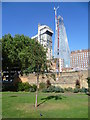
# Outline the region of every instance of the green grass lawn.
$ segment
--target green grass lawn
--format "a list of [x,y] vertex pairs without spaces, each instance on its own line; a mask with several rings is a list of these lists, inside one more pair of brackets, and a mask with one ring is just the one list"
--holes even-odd
[[[70,94],[66,93],[62,94],[58,93],[59,94],[53,93],[39,93],[38,96],[38,106],[37,110],[34,106],[35,100],[35,93],[23,92],[3,92],[2,97],[2,110],[3,118],[88,118],[88,96],[84,94],[76,94],[74,93]],[[40,117],[40,112],[43,115],[41,116]]]

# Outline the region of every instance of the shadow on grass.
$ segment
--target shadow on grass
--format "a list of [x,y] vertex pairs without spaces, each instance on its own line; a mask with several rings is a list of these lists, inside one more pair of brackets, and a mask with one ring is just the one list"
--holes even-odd
[[62,100],[63,98],[67,98],[65,96],[57,95],[52,95],[45,98],[40,99],[43,100],[45,100],[38,104],[38,106],[39,106],[47,101],[52,99],[57,100]]
[[9,96],[12,97],[18,97],[14,95],[11,95],[13,96]]

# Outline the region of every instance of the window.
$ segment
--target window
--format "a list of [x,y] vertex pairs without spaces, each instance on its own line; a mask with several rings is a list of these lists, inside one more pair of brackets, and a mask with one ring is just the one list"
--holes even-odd
[[56,54],[59,55],[59,52]]

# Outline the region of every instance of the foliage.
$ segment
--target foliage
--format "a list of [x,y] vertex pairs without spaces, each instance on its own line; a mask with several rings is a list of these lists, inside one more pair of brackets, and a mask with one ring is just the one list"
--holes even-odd
[[3,60],[2,61],[3,65],[2,67],[3,71],[7,69],[8,67],[8,71],[12,71],[10,70],[14,67],[18,67],[20,71],[21,71],[26,74],[30,73],[31,72],[35,72],[40,71],[38,72],[45,70],[46,68],[46,51],[43,46],[33,39],[30,39],[29,37],[22,35],[20,35],[18,34],[13,37],[12,38],[11,34],[6,34],[8,35],[4,35],[2,39],[2,56]]
[[63,89],[67,92],[73,92],[73,89],[70,87]]
[[63,89],[60,87],[50,86],[50,87],[43,89],[42,92],[57,92],[55,93],[61,92],[59,93],[64,93],[64,89]]
[[83,93],[87,93],[88,90],[86,88],[82,87],[81,89],[79,88],[74,88],[73,92],[76,93],[80,92]]
[[27,82],[24,83],[20,82],[18,84],[17,91],[24,91],[29,92],[29,91],[31,92],[35,92],[37,87],[34,83],[32,86]]
[[87,89],[83,87],[80,89],[79,88],[79,92],[87,93],[88,89]]
[[47,92],[54,92],[55,90],[55,86],[51,86],[47,88]]
[[45,88],[46,88],[46,84],[43,82],[42,81],[39,85],[39,90],[41,90]]
[[31,86],[28,82],[22,83],[23,82],[19,82],[18,85],[17,90],[20,91],[29,91]]
[[37,87],[34,83],[32,87],[36,92]]
[[36,91],[32,86],[30,89],[30,92],[35,92]]
[[60,87],[55,87],[55,93],[60,93],[58,92],[63,93],[64,93],[64,89]]
[[55,81],[56,79],[54,72],[53,74],[52,72],[51,76]]
[[78,88],[74,88],[73,92],[76,93],[80,92],[79,91],[79,89]]
[[50,86],[50,87],[43,89],[42,92],[54,92],[55,88],[55,86]]

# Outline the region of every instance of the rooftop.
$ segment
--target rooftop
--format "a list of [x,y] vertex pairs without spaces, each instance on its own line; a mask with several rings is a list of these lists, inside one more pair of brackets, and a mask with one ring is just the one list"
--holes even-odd
[[[49,26],[45,25],[38,25],[38,28],[40,31],[43,30],[43,32],[49,31],[52,35],[53,33],[53,32],[51,28]],[[33,39],[39,36],[38,35],[37,33],[35,36],[31,37],[31,39]]]
[[79,50],[71,51],[71,53],[77,53],[84,52],[88,52],[88,49],[81,49],[83,50]]

